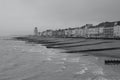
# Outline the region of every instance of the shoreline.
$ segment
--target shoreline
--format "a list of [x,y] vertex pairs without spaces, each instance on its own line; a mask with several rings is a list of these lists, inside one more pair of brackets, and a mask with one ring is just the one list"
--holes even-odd
[[66,51],[62,53],[76,53],[79,54],[77,53],[81,54],[80,53],[84,54],[91,55],[99,57],[101,56],[105,57],[120,58],[120,41],[118,40],[106,40],[92,39],[76,38],[53,38],[37,37],[33,36],[29,37],[31,36],[28,36],[24,37],[14,37],[14,39],[19,40],[27,41],[28,42],[32,42],[38,44],[42,44],[42,45],[47,47],[45,48],[53,48],[62,49]]

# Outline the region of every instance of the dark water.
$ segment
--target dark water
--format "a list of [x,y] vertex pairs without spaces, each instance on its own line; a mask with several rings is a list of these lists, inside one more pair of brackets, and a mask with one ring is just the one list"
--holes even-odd
[[[59,53],[63,50],[47,49],[46,47],[42,46],[39,44],[29,44],[22,41],[6,40],[2,40],[1,38],[0,43],[0,80],[120,80],[120,74],[119,70],[118,72],[113,70],[114,68],[113,66],[109,67],[110,66],[104,66],[102,62],[104,58],[99,59],[99,58],[91,56],[83,56],[79,54],[73,54]],[[116,67],[115,68],[118,70],[120,66],[118,66]]]

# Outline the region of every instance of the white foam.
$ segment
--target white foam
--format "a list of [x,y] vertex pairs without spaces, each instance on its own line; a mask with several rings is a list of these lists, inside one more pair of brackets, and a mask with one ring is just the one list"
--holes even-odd
[[67,62],[79,62],[80,60],[80,58],[71,58],[67,60],[69,61]]
[[75,73],[76,74],[82,74],[86,73],[86,69],[87,71],[88,69],[89,68],[85,67],[80,71]]
[[107,79],[103,77],[99,76],[101,77],[98,77],[92,80],[110,80],[112,79]]

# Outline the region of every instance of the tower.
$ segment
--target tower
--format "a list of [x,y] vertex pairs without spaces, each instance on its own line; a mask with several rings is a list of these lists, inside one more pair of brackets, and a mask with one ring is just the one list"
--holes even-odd
[[38,28],[36,26],[34,30],[34,35],[37,36],[39,35],[38,30]]

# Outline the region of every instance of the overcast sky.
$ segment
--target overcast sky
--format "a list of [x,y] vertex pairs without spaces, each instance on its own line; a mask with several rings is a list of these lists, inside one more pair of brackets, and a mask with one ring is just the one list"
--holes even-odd
[[119,21],[120,19],[120,0],[0,0],[0,35],[11,35],[28,34],[33,33],[33,31],[34,27],[38,27],[40,31],[42,31],[48,29],[55,29],[60,28],[75,27],[81,26],[87,23],[97,24],[98,23],[105,21]]

